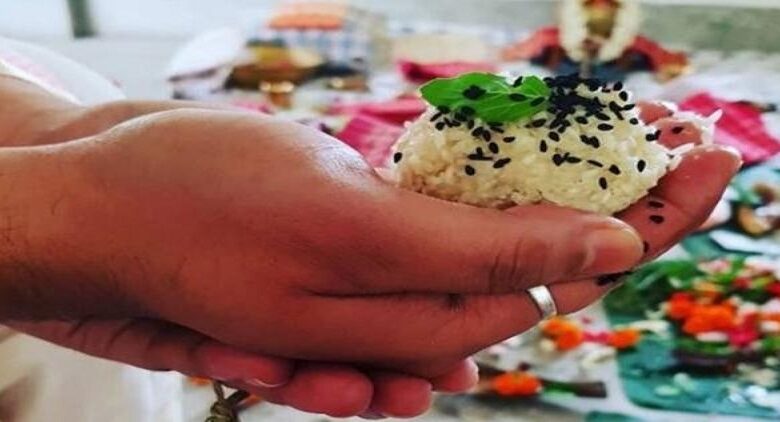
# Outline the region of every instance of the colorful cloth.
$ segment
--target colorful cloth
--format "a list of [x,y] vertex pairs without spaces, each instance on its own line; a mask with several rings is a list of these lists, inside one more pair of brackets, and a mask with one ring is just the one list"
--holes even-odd
[[768,159],[780,152],[780,140],[769,134],[766,127],[761,118],[761,111],[755,107],[746,103],[729,101],[717,98],[707,93],[700,93],[686,99],[679,105],[682,110],[693,111],[706,116],[721,110],[724,114],[716,126],[715,143],[731,146],[740,151],[746,164],[754,164]]
[[395,142],[402,134],[404,130],[402,126],[391,124],[376,117],[366,114],[357,114],[336,137],[362,154],[369,163],[376,167],[383,167],[387,162],[392,146]]

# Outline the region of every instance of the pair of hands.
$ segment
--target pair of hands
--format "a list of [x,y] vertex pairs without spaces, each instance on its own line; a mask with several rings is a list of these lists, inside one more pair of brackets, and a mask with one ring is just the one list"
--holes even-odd
[[[187,374],[213,377],[302,410],[340,416],[414,416],[427,410],[432,390],[458,392],[476,382],[476,369],[466,356],[534,326],[539,313],[523,290],[538,284],[549,284],[561,312],[569,314],[596,300],[613,286],[598,284],[594,277],[627,270],[667,249],[704,220],[741,162],[731,151],[713,147],[696,149],[646,198],[614,219],[544,205],[524,206],[501,212],[448,203],[395,188],[386,182],[352,150],[318,132],[269,117],[174,103],[118,103],[89,110],[52,104],[50,130],[30,136],[24,144],[66,142],[43,147],[6,151],[0,159],[17,179],[7,193],[26,212],[9,216],[25,229],[23,239],[12,237],[3,248],[18,263],[12,274],[35,294],[22,295],[16,312],[6,312],[5,319],[27,319],[9,325],[64,346],[149,369],[173,369]],[[664,225],[650,222],[648,200],[663,201]],[[33,178],[52,182],[31,192],[19,193],[18,184]],[[54,318],[67,318],[78,322],[50,322]]]

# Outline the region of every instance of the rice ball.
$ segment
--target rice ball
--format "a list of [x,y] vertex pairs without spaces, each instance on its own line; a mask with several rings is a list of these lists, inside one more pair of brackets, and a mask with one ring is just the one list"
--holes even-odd
[[657,129],[642,122],[631,94],[619,84],[609,86],[592,82],[563,77],[545,79],[551,89],[548,109],[514,122],[490,123],[432,107],[408,127],[393,149],[393,168],[402,187],[439,198],[478,206],[502,209],[516,205],[546,202],[596,213],[610,215],[625,209],[648,193],[666,173],[674,161],[671,152],[658,142],[659,134]]

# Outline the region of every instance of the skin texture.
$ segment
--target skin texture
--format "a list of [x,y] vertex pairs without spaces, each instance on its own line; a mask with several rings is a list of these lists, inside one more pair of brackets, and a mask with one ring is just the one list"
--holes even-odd
[[[146,114],[178,105],[124,105],[85,111],[43,100],[51,120],[33,128],[9,128],[18,145],[42,143],[44,139],[81,139],[47,147],[6,150],[0,159],[13,176],[1,182],[0,189],[17,207],[7,218],[25,230],[11,230],[3,249],[16,265],[5,265],[0,283],[17,306],[0,306],[3,319],[27,320],[11,325],[65,346],[147,368],[165,368],[228,379],[268,398],[303,410],[341,416],[359,414],[413,416],[427,409],[431,389],[458,391],[474,383],[475,370],[464,358],[476,351],[536,325],[539,313],[523,290],[539,283],[549,284],[562,313],[573,312],[594,301],[613,286],[599,285],[592,277],[628,269],[670,247],[704,220],[740,163],[731,152],[718,148],[696,149],[652,194],[664,204],[664,224],[653,223],[649,217],[660,212],[643,201],[621,215],[621,221],[543,205],[519,207],[503,213],[451,204],[397,189],[377,175],[356,153],[320,133],[276,119],[228,111],[185,109]],[[206,357],[220,356],[230,363],[209,368]],[[22,189],[41,179],[53,182],[40,189]],[[256,377],[266,384],[287,383],[277,388],[257,387]],[[65,318],[79,322],[40,322],[52,318]],[[700,196],[688,195],[694,185]]]

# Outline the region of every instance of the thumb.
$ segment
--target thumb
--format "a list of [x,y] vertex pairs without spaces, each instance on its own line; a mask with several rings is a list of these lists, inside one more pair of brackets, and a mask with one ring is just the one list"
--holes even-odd
[[519,291],[537,285],[572,279],[579,279],[628,270],[637,264],[642,257],[643,247],[641,239],[629,225],[617,219],[544,204],[518,207],[504,211],[485,209],[447,202],[396,188],[391,204],[384,203],[373,213],[380,216],[380,224],[376,224],[371,242],[382,245],[381,254],[373,247],[361,248],[365,258],[377,260],[379,265],[369,266],[373,274],[366,274],[372,281],[371,285],[380,293],[407,292],[479,293],[502,293]]

